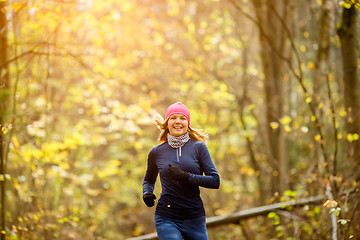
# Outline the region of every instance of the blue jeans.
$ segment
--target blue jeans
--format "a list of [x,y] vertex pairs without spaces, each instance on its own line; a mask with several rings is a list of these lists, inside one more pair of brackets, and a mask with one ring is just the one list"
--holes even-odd
[[156,230],[159,240],[184,240],[182,239],[189,240],[208,240],[206,225],[206,218],[205,216],[194,219],[188,220],[183,220],[173,219],[155,214],[155,224]]

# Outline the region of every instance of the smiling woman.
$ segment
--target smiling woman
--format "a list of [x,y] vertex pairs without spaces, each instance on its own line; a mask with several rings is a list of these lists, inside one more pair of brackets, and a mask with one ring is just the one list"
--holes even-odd
[[155,211],[155,223],[157,234],[159,239],[189,239],[204,240],[208,239],[205,212],[202,200],[200,196],[200,187],[217,189],[220,185],[220,179],[216,168],[212,160],[209,152],[204,142],[207,136],[204,132],[190,128],[190,110],[183,104],[179,102],[169,106],[165,115],[165,121],[160,115],[154,119],[161,131],[159,139],[163,143],[153,148],[148,155],[147,169],[143,183],[143,200],[148,207],[154,206],[156,197],[153,193],[156,180],[159,174],[162,188],[162,192]]

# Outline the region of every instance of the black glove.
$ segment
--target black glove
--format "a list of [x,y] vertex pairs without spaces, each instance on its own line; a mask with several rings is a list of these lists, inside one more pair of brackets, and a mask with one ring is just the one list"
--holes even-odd
[[143,195],[143,200],[148,207],[150,207],[154,206],[156,197],[153,193],[147,193]]
[[182,181],[187,181],[189,177],[189,173],[182,170],[178,166],[174,166],[170,164],[169,163],[168,173],[171,178],[175,180]]

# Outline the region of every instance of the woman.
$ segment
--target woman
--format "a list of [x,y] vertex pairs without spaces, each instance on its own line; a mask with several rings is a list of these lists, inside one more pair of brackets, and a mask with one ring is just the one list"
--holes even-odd
[[153,193],[156,179],[159,173],[162,188],[162,192],[155,211],[155,224],[158,237],[161,240],[165,239],[167,240],[188,239],[201,240],[208,239],[205,212],[200,194],[199,187],[218,189],[220,184],[220,179],[205,143],[207,135],[190,127],[190,113],[188,108],[183,104],[179,102],[169,106],[165,115],[165,121],[159,115],[155,120],[161,131],[159,139],[163,143],[153,148],[148,155],[148,163],[146,172],[143,183],[143,200],[148,207],[154,206],[156,197]]

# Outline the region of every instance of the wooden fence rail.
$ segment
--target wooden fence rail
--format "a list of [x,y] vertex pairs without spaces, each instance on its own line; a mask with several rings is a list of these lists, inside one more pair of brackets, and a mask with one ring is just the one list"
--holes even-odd
[[[289,201],[283,202],[257,207],[251,209],[243,210],[226,215],[210,217],[206,219],[206,224],[208,228],[217,226],[225,224],[235,223],[235,224],[242,220],[258,216],[267,214],[274,211],[284,209],[289,206],[294,207],[300,207],[309,204],[318,204],[324,201],[327,198],[323,195],[313,197],[305,198]],[[152,233],[128,239],[126,240],[154,240],[158,239],[156,233]]]

